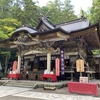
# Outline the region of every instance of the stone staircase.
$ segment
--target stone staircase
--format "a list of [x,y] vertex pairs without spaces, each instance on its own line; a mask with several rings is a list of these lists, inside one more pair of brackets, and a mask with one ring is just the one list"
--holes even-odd
[[17,87],[30,88],[35,88],[37,86],[37,82],[35,81],[31,81],[19,80],[9,80],[7,81],[3,84],[1,85],[6,86],[10,86]]
[[[54,88],[59,89],[65,87],[67,87],[69,81],[53,82],[41,81],[25,80],[6,80],[8,79],[4,80],[5,79],[1,80],[0,81],[0,85],[6,86],[17,87],[29,88],[33,89],[31,88],[35,89],[38,88],[42,88],[47,89],[48,88],[53,89],[51,88],[56,89]],[[94,80],[94,79],[90,81],[90,82],[94,83],[92,82],[98,83],[98,87],[100,88],[100,80]]]
[[52,88],[56,88],[57,89],[62,88],[67,86],[67,81],[58,82],[54,82],[40,81],[26,80],[0,80],[0,82],[4,83],[1,85],[6,86],[17,87],[30,88],[36,89],[37,88],[47,88],[48,87],[52,89]]

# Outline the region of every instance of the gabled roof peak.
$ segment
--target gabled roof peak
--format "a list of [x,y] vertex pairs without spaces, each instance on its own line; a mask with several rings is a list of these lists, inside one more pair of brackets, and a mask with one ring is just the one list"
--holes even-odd
[[40,19],[43,19],[48,20],[49,17],[48,16],[44,16]]
[[37,29],[40,27],[41,23],[43,24],[50,29],[54,29],[55,27],[55,25],[54,25],[50,22],[48,18],[50,17],[43,16],[40,20],[39,25],[38,23]]

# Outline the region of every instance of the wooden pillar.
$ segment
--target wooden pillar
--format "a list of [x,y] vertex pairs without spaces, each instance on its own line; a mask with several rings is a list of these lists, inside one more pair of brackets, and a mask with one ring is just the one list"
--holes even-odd
[[17,73],[20,73],[21,61],[21,55],[18,55],[18,64],[17,69]]
[[49,51],[47,54],[47,70],[50,71],[51,71],[51,53]]

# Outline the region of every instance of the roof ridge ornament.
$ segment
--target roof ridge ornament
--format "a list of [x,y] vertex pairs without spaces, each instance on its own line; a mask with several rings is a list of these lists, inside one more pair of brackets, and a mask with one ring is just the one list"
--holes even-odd
[[83,14],[81,17],[81,20],[86,21],[87,19]]
[[23,27],[25,27],[24,23],[22,26]]

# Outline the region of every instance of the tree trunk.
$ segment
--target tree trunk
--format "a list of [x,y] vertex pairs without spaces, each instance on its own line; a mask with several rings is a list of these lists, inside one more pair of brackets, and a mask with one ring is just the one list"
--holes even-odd
[[8,63],[8,58],[6,56],[5,61],[5,69],[4,73],[7,73]]

